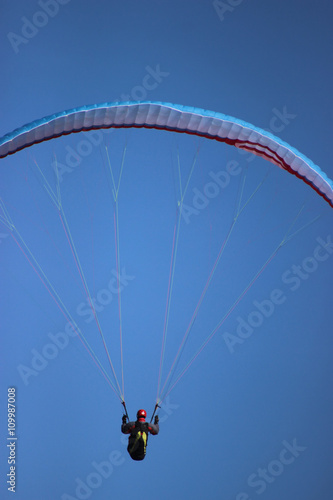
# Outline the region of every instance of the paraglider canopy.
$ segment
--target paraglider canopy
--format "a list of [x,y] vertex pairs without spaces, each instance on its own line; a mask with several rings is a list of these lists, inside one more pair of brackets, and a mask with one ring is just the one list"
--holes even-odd
[[263,158],[295,175],[311,186],[319,194],[333,207],[333,183],[320,168],[294,148],[270,133],[243,121],[223,114],[192,107],[160,102],[144,101],[146,102],[120,102],[99,104],[77,108],[52,115],[26,125],[16,130],[0,139],[0,159],[34,144],[70,133],[105,128],[119,128],[132,127],[161,129],[191,134],[221,141],[248,151]]

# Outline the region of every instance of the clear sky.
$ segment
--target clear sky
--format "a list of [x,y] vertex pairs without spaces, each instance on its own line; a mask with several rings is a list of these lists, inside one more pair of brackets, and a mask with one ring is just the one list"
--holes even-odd
[[[109,132],[75,134],[33,147],[1,161],[1,198],[16,230],[0,225],[1,281],[1,313],[0,498],[12,498],[8,488],[7,391],[16,388],[16,500],[130,499],[309,500],[332,500],[332,303],[333,255],[332,208],[306,184],[273,165],[215,142],[161,131],[117,130]],[[43,116],[87,104],[127,100],[155,100],[200,107],[234,116],[269,130],[305,154],[332,178],[332,33],[333,7],[331,1],[288,0],[160,1],[1,0],[0,136]],[[69,319],[58,308],[59,299],[79,327],[113,383],[112,373],[95,320],[91,321],[87,298],[66,234],[47,186],[56,194],[55,157],[59,165],[62,208],[92,297],[120,387],[122,383],[119,338],[121,316],[125,399],[131,419],[141,406],[152,413],[156,398],[173,237],[179,198],[189,180],[184,203],[189,211],[181,218],[162,376],[163,386],[216,258],[231,226],[237,205],[246,205],[234,226],[176,368],[170,387],[215,327],[226,316],[220,328],[161,404],[159,437],[150,437],[146,460],[135,464],[126,453],[126,439],[120,433],[122,410],[119,398],[80,341],[70,335]],[[117,185],[125,147],[126,152],[118,196],[118,212],[121,314],[118,305],[112,181],[105,146]],[[56,303],[33,270],[32,254],[59,295]],[[228,179],[222,189],[214,181],[217,175]],[[287,234],[292,237],[276,252],[277,247]]]

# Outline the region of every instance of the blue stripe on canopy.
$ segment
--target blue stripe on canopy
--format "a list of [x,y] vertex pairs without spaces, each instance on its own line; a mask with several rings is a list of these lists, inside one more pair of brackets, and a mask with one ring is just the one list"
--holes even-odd
[[333,207],[333,183],[320,168],[305,156],[285,142],[270,133],[241,120],[219,113],[191,107],[160,102],[146,101],[142,102],[118,102],[80,107],[48,116],[17,129],[0,139],[0,159],[32,145],[67,134],[95,129],[108,128],[141,127],[167,130],[192,134],[228,143],[262,157],[302,179],[315,190]]

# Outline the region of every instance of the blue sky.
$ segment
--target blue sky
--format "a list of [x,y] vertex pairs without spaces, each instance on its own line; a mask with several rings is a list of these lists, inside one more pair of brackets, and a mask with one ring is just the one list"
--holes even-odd
[[[31,500],[130,498],[255,500],[331,499],[332,399],[332,327],[331,286],[333,275],[332,208],[303,182],[263,160],[247,156],[224,144],[158,131],[122,130],[69,136],[34,147],[2,160],[1,196],[13,222],[110,376],[111,371],[96,324],[90,320],[85,294],[62,225],[35,163],[55,191],[54,157],[62,167],[60,187],[63,207],[92,297],[96,299],[99,317],[117,376],[121,381],[118,302],[115,287],[116,266],[112,188],[105,149],[107,145],[113,174],[118,179],[125,144],[126,154],[119,192],[119,235],[125,398],[131,418],[141,406],[152,412],[156,396],[175,214],[179,197],[178,158],[184,186],[199,150],[184,202],[195,211],[181,223],[162,381],[165,380],[216,257],[231,224],[240,191],[244,204],[264,181],[236,223],[177,366],[174,380],[230,308],[231,312],[219,330],[162,403],[160,436],[150,438],[146,459],[141,464],[130,461],[120,429],[122,410],[119,400],[79,340],[69,335],[68,319],[60,311],[4,225],[0,227],[1,286],[1,498],[10,498],[4,477],[7,473],[7,387],[16,387],[17,430],[16,499]],[[333,178],[330,137],[332,118],[332,3],[289,0],[286,7],[276,0],[205,2],[148,1],[1,1],[1,27],[0,136],[38,118],[81,105],[130,99],[165,101],[204,108],[240,118],[272,132],[302,152]],[[213,176],[227,172],[232,162],[238,168],[227,184],[208,199],[204,197]],[[238,298],[269,259],[292,225],[290,240],[282,246],[237,305]]]

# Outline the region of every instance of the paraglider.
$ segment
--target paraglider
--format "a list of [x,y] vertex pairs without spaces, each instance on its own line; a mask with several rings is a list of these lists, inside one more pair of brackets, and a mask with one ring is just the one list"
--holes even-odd
[[127,422],[127,415],[123,415],[121,430],[123,434],[130,434],[127,449],[129,454],[133,460],[140,461],[145,458],[148,441],[148,437],[149,433],[156,436],[159,432],[159,418],[156,414],[153,424],[145,421],[147,414],[145,410],[141,409],[137,413],[137,419],[134,423],[133,421]]
[[[312,188],[333,208],[333,183],[321,169],[300,152],[272,134],[243,121],[222,114],[201,109],[167,103],[147,102],[108,103],[77,108],[52,115],[19,128],[0,139],[0,158],[4,158],[30,146],[68,134],[84,131],[114,128],[138,128],[157,129],[188,134],[226,143],[263,158],[300,179]],[[122,338],[120,331],[122,387],[117,383],[113,388],[125,409],[126,413],[123,417],[121,431],[129,436],[128,452],[133,460],[144,460],[146,453],[148,434],[157,435],[159,431],[158,416],[155,417],[154,423],[146,423],[146,410],[138,410],[136,422],[129,420],[124,403],[124,392],[122,350]],[[168,388],[182,350],[219,261],[224,248],[223,243],[205,285],[168,376],[164,384],[160,384],[165,346],[166,326],[163,334],[163,338],[155,413],[160,402],[167,396],[175,384]],[[104,346],[106,346],[96,311],[96,303],[91,297],[81,267],[63,210],[58,179],[57,183],[58,194],[54,194],[47,184],[47,179],[42,179],[57,210],[86,293],[88,305],[91,309],[91,318],[94,319],[101,334]],[[83,337],[85,346],[107,380],[109,379],[98,359],[91,351],[80,330],[40,268],[37,264],[34,269],[66,319],[73,333]],[[225,318],[232,311],[242,297],[285,241],[283,240],[226,314],[218,323],[190,361],[188,367],[220,327]],[[115,215],[115,226],[116,258],[118,266],[118,251],[117,206],[119,185],[113,184],[114,189]],[[3,220],[10,231],[15,232],[15,226],[3,205]],[[169,285],[166,311],[168,315],[171,294]],[[24,249],[25,246],[18,235],[16,242]],[[226,241],[227,241],[237,219],[233,220]],[[115,373],[107,349],[107,354],[114,377]],[[180,214],[183,196],[178,204]],[[115,293],[119,294],[119,283]],[[173,261],[170,270],[174,271]],[[119,268],[115,274],[119,277]],[[183,375],[184,369],[177,380]],[[29,263],[34,263],[32,258]]]

